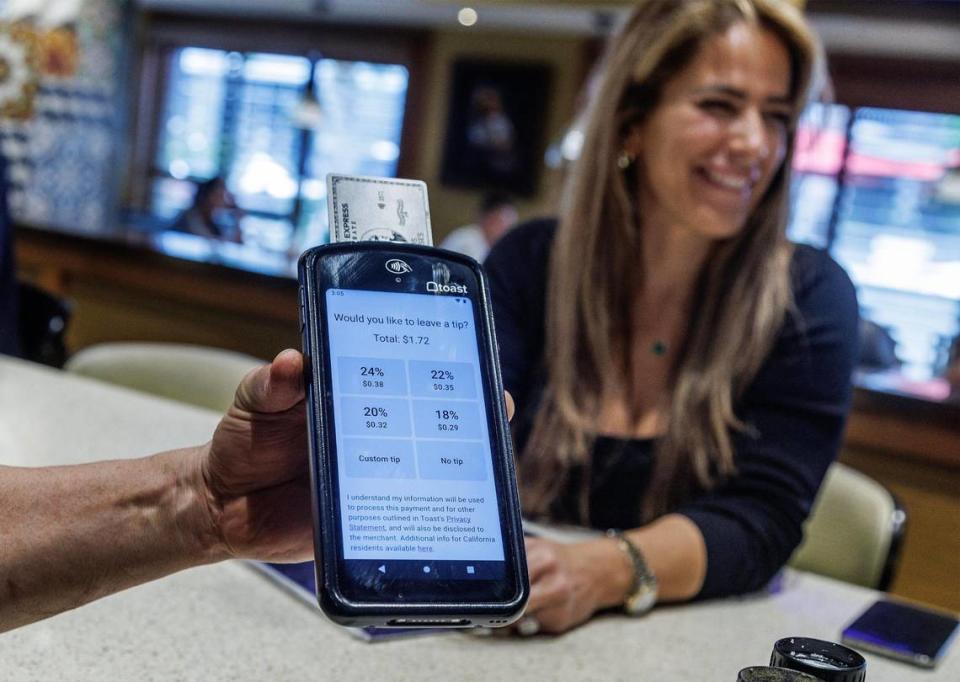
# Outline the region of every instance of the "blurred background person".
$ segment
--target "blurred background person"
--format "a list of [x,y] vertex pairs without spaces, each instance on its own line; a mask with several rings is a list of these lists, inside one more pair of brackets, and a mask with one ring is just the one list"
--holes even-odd
[[242,243],[243,239],[239,224],[243,211],[237,206],[234,196],[229,190],[223,177],[218,176],[198,185],[192,206],[179,215],[170,229],[215,239],[238,243]]
[[455,229],[441,242],[440,247],[468,255],[481,263],[493,245],[516,224],[518,216],[512,197],[507,193],[496,191],[484,195],[480,203],[476,222]]

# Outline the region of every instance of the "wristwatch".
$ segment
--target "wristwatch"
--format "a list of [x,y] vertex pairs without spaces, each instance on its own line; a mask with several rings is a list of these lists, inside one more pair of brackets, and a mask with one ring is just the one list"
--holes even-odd
[[634,574],[630,587],[623,603],[623,611],[629,615],[641,615],[652,609],[656,602],[658,593],[658,580],[646,562],[639,548],[620,531],[612,529],[607,531],[607,536],[616,540],[620,549],[627,555],[633,566]]

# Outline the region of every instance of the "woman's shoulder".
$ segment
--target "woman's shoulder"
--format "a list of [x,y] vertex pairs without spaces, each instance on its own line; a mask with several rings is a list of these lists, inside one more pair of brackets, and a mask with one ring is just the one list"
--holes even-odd
[[833,406],[838,414],[844,411],[850,388],[850,377],[856,359],[859,315],[855,288],[844,270],[826,252],[807,246],[798,245],[794,250],[791,271],[794,303],[786,318],[776,343],[749,391],[754,402],[768,403],[772,400],[783,402],[788,394],[795,404]]
[[791,270],[793,289],[793,304],[789,310],[775,342],[763,364],[741,398],[741,406],[763,411],[776,407],[786,414],[785,405],[797,415],[815,414],[831,418],[842,417],[847,411],[851,389],[851,377],[858,351],[858,331],[859,315],[855,289],[845,271],[826,252],[806,246],[797,246],[794,251]]
[[846,272],[825,250],[804,244],[796,244],[793,249],[793,260],[790,266],[790,277],[794,295],[798,302],[813,295],[831,292],[840,295],[855,295],[855,289]]
[[795,304],[800,312],[817,312],[822,313],[828,310],[834,310],[842,316],[856,318],[856,290],[850,278],[844,269],[824,250],[801,244],[794,247],[791,269],[791,281]]

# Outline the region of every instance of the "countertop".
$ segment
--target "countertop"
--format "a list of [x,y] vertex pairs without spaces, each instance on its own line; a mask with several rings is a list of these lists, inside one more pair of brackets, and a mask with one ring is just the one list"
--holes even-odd
[[[457,632],[367,644],[324,618],[318,610],[303,604],[241,562],[228,562],[191,570],[126,591],[71,612],[0,635],[0,680],[155,680],[328,679],[335,680],[492,680],[496,679],[734,681],[739,668],[766,663],[774,640],[787,636],[810,636],[837,641],[841,629],[878,596],[876,592],[808,574],[787,570],[775,591],[733,599],[659,608],[641,619],[607,614],[561,637],[483,637]],[[10,359],[0,359],[0,464],[26,466],[80,463],[97,459],[133,457],[207,440],[219,419],[217,414]],[[960,680],[960,648],[955,644],[934,673],[867,654],[869,681]]]

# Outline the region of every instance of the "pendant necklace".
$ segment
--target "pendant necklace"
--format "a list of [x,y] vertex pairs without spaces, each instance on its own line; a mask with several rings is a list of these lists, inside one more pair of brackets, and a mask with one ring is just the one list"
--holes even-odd
[[668,351],[668,347],[665,341],[661,340],[655,340],[652,345],[650,350],[655,356],[661,357],[665,355]]

